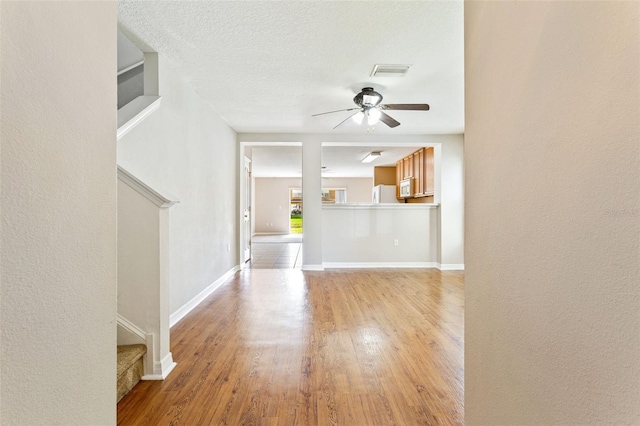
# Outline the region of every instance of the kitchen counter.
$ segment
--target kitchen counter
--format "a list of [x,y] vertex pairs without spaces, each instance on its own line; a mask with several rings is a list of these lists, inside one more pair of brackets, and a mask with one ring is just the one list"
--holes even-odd
[[364,210],[371,209],[403,209],[426,210],[438,208],[439,203],[378,203],[374,204],[356,203],[345,203],[335,204],[323,204],[321,208],[326,209],[350,210],[360,209]]

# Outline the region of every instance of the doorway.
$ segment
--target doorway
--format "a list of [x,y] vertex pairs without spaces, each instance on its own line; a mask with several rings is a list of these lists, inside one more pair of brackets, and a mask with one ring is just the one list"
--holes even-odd
[[[302,148],[301,143],[263,143],[241,142],[241,153],[249,159],[250,171],[242,170],[240,182],[241,208],[247,204],[251,208],[241,211],[243,215],[240,228],[242,247],[240,254],[246,260],[243,267],[254,269],[301,269],[302,259]],[[250,246],[250,253],[247,259],[246,246]]]
[[303,234],[303,221],[302,216],[303,212],[302,193],[302,188],[291,188],[289,191],[289,203],[290,209],[289,232],[291,234]]
[[252,191],[251,168],[251,160],[245,156],[244,159],[244,196],[242,197],[243,207],[243,230],[242,234],[243,244],[241,245],[242,249],[242,256],[241,263],[245,263],[251,261],[251,249],[252,251],[251,236],[252,232],[251,229],[252,225],[251,218]]

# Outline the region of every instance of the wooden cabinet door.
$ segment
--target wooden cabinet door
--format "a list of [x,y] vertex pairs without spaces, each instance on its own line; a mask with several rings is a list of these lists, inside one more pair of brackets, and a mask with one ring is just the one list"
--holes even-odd
[[419,196],[423,194],[423,187],[422,168],[420,162],[420,154],[421,150],[415,152],[412,156],[414,176],[414,195]]
[[412,158],[413,157],[409,156],[403,159],[404,167],[404,179],[413,177],[413,165]]
[[400,182],[404,179],[403,160],[401,160],[396,163],[396,198],[400,198]]
[[424,196],[430,196],[434,195],[434,147],[422,148],[410,155],[400,160],[396,164],[396,196],[400,199],[400,182],[405,179],[409,178],[413,179],[414,188],[413,195],[417,197]]
[[424,195],[434,195],[434,147],[424,148],[424,174],[425,178]]

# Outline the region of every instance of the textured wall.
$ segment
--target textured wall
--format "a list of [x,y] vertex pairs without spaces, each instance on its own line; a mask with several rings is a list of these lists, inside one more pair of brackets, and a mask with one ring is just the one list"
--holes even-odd
[[1,2],[2,173],[1,178],[1,328],[0,425],[107,425],[116,423],[116,140],[116,35],[116,2]]
[[159,53],[160,94],[163,98],[160,108],[118,142],[118,161],[126,169],[153,187],[161,188],[176,196],[181,202],[170,209],[170,313],[174,312],[237,264],[237,240],[238,203],[236,195],[236,184],[238,177],[238,165],[235,133],[187,83],[182,79]]
[[467,425],[563,425],[640,424],[640,251],[640,219],[639,2],[469,2],[465,4],[466,121],[465,144],[466,184],[466,346],[465,410]]

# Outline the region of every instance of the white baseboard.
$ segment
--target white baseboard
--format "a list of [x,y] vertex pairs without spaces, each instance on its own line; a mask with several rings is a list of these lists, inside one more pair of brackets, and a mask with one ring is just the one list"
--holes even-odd
[[236,272],[240,270],[240,266],[236,265],[224,274],[184,305],[172,314],[170,316],[170,327],[172,327],[188,314],[191,311],[207,297],[210,295]]
[[301,268],[302,271],[324,271],[324,265],[320,264],[321,265],[311,264],[303,264]]
[[430,268],[435,268],[444,271],[464,270],[464,264],[441,264],[437,262],[325,262],[323,264],[324,268],[331,269],[336,269],[343,268],[347,269],[352,268]]
[[153,374],[144,375],[141,379],[144,380],[164,380],[171,372],[177,364],[173,360],[171,351],[160,361],[154,362],[153,368]]
[[464,270],[464,264],[440,264],[438,267],[439,269],[443,271]]
[[325,262],[323,267],[332,269],[335,268],[437,268],[438,264],[435,262]]

